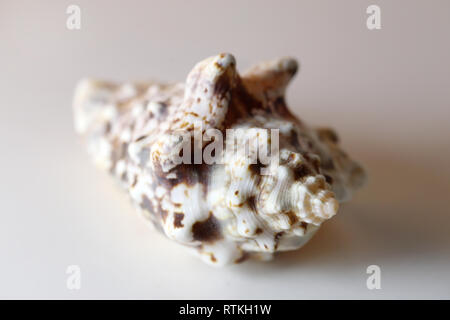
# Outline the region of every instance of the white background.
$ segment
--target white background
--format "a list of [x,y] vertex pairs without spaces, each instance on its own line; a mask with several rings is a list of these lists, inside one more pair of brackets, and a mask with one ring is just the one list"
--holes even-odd
[[[450,298],[450,147],[450,44],[450,3],[446,1],[128,1],[2,1],[0,5],[0,135],[1,154],[0,211],[0,298],[171,298],[175,299],[236,298],[298,299],[303,298]],[[299,117],[313,125],[331,125],[339,132],[344,148],[367,168],[370,181],[333,219],[325,223],[311,242],[297,252],[281,254],[271,263],[250,262],[222,269],[213,268],[192,257],[181,247],[149,229],[134,212],[125,193],[104,173],[94,167],[73,131],[71,105],[74,86],[80,78],[87,76],[123,81],[152,79],[182,81],[196,61],[224,51],[233,53],[241,70],[260,60],[289,55],[297,57],[303,67],[288,91],[288,103]],[[370,31],[366,28],[366,7],[376,3],[382,8],[382,30]],[[66,8],[70,3],[81,6],[81,31],[69,31],[66,27]],[[81,290],[71,291],[66,288],[66,267],[73,264],[80,265],[82,274]],[[381,290],[368,290],[366,268],[372,264],[380,265],[382,271]]]

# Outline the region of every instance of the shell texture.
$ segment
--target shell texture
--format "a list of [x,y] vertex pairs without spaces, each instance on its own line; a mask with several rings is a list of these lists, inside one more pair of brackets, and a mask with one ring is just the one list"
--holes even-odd
[[[89,79],[83,80],[77,86],[74,99],[75,129],[86,141],[88,150],[97,165],[114,175],[128,192],[133,202],[144,217],[169,238],[189,248],[206,262],[215,265],[224,265],[242,262],[248,258],[270,259],[274,252],[297,249],[307,242],[323,222],[336,214],[340,202],[349,200],[354,190],[363,185],[365,178],[364,170],[340,148],[337,135],[333,130],[325,128],[311,128],[288,111],[284,98],[286,87],[299,68],[297,62],[291,58],[283,58],[258,64],[241,75],[237,72],[235,58],[229,54],[221,54],[201,61],[190,72],[185,83],[163,84],[154,82],[119,84]],[[270,148],[269,161],[264,161],[259,153],[250,151],[248,146],[256,145]],[[211,154],[220,155],[220,162],[209,163],[206,159],[195,159],[195,154],[203,155],[217,146]],[[224,135],[226,142],[220,149],[219,138],[213,135]],[[276,135],[269,134],[275,128]]]

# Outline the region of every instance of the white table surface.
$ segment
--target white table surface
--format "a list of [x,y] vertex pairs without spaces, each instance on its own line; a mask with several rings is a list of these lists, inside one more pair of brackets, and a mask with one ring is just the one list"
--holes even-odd
[[[81,1],[1,1],[0,6],[0,139],[1,145],[0,298],[32,298],[245,299],[361,298],[366,299],[419,298],[450,298],[450,44],[450,5],[448,1],[251,1],[245,2],[177,1],[171,4],[160,1]],[[281,254],[270,263],[250,262],[222,269],[210,267],[190,255],[181,247],[149,229],[134,212],[125,193],[105,174],[93,166],[84,148],[73,132],[71,102],[75,82],[85,76],[122,80],[157,78],[170,81],[182,81],[195,62],[222,51],[234,53],[241,70],[260,60],[286,55],[298,57],[303,67],[288,92],[288,103],[298,116],[312,124],[332,126],[338,131],[345,149],[368,169],[370,181],[334,218],[324,224],[315,237],[300,251]],[[382,30],[370,31],[366,28],[366,7],[377,3],[382,9]],[[80,5],[82,16],[81,31],[66,30],[66,7],[72,3]],[[381,267],[381,290],[367,290],[366,267],[375,264]],[[66,269],[70,264],[81,267],[81,290],[68,290]]]

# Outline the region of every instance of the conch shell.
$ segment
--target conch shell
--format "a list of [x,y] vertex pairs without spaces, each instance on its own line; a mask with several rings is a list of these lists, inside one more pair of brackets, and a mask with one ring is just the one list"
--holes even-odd
[[[139,211],[168,237],[191,249],[207,263],[222,265],[242,262],[248,258],[270,259],[274,252],[297,249],[307,242],[323,222],[336,214],[339,202],[349,200],[353,191],[365,182],[364,170],[341,150],[336,133],[330,129],[312,129],[288,111],[284,98],[286,87],[299,68],[295,59],[285,58],[259,64],[241,75],[237,73],[235,58],[229,54],[221,54],[199,62],[188,75],[186,83],[164,84],[151,82],[118,84],[93,80],[82,80],[77,87],[74,100],[75,123],[76,131],[85,138],[89,151],[96,164],[113,174],[128,192]],[[194,159],[197,151],[201,155],[220,140],[211,137],[211,133],[226,136],[226,144],[215,150],[221,161],[211,163]],[[264,163],[259,153],[251,152],[252,157],[247,157],[248,146],[256,143],[272,150]]]

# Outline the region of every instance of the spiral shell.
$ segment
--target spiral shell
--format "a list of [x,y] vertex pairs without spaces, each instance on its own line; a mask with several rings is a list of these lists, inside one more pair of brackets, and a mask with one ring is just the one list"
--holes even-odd
[[[237,73],[235,58],[229,54],[221,54],[201,61],[190,71],[185,84],[137,83],[118,84],[90,79],[81,81],[74,94],[75,130],[84,137],[89,151],[96,164],[113,174],[128,192],[139,211],[168,237],[189,248],[209,264],[222,265],[242,262],[248,258],[270,259],[274,252],[297,249],[307,242],[322,223],[336,214],[340,202],[351,199],[352,192],[365,182],[364,170],[341,150],[336,133],[330,129],[312,129],[294,116],[287,108],[284,97],[286,87],[299,68],[297,62],[289,57],[259,64],[241,75]],[[204,158],[196,159],[197,155],[203,156],[208,153],[221,161],[211,162]],[[263,160],[260,149],[253,149],[248,146],[257,146],[269,149]],[[220,146],[220,135],[227,141]]]

